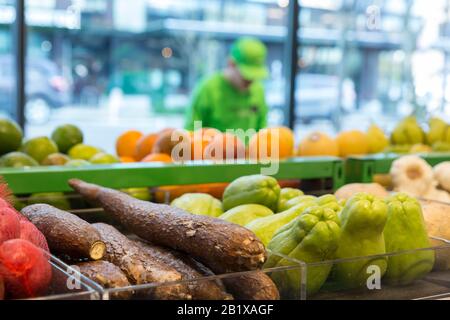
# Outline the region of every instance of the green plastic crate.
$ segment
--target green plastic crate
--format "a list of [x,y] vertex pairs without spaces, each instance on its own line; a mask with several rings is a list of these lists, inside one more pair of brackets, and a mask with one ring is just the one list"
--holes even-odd
[[[0,174],[15,194],[23,194],[47,192],[65,192],[72,191],[66,182],[73,177],[114,189],[141,187],[152,187],[170,185],[180,185],[225,182],[229,182],[241,176],[261,173],[261,168],[267,167],[267,165],[246,162],[240,162],[228,164],[215,164],[202,161],[193,161],[182,165],[176,164],[144,163],[87,166],[75,168],[71,167],[34,167],[22,169],[0,169]],[[332,157],[322,157],[320,158],[294,158],[280,162],[278,172],[273,176],[278,179],[332,179],[333,190],[339,187],[345,182],[344,166],[341,159]]]
[[[354,157],[348,158],[345,163],[346,183],[369,183],[373,181],[374,175],[381,174],[385,174],[389,173],[393,161],[401,157],[401,155],[395,154],[377,154],[377,155]],[[445,161],[450,161],[450,153],[434,153],[430,154],[421,154],[419,155],[427,161],[432,166]]]

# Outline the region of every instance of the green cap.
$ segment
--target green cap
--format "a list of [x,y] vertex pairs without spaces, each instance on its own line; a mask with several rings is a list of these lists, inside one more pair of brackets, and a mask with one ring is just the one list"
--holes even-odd
[[268,71],[265,64],[266,62],[267,50],[265,46],[262,42],[255,38],[245,37],[246,38],[241,38],[234,42],[232,46],[230,55],[232,59],[236,64],[243,78],[247,80],[262,80],[268,76]]

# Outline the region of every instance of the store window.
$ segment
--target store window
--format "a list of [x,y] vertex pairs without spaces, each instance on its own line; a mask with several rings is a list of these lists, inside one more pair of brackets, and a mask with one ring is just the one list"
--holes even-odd
[[448,74],[449,69],[450,11],[450,1],[446,0],[433,1],[419,0],[388,1],[384,0],[352,0],[330,1],[299,0],[300,10],[300,21],[295,110],[295,128],[298,135],[303,136],[309,131],[320,130],[333,134],[342,129],[366,129],[371,122],[375,122],[385,129],[390,130],[400,118],[412,113],[450,115],[449,93],[450,89]]
[[13,26],[15,18],[15,9],[13,0],[0,0],[0,117],[6,117],[11,118],[15,117],[16,110],[15,105],[15,67],[14,54],[13,31]]
[[26,15],[28,31],[28,60],[33,63],[27,68],[29,89],[39,85],[39,91],[29,93],[26,108],[26,135],[33,136],[46,134],[58,124],[69,122],[81,126],[91,144],[103,145],[106,150],[112,151],[114,138],[126,129],[137,129],[146,132],[168,127],[181,127],[184,123],[184,113],[195,85],[202,78],[224,67],[226,63],[228,50],[232,42],[240,36],[250,35],[260,38],[268,46],[268,65],[272,76],[265,82],[268,103],[272,110],[270,118],[273,125],[283,122],[282,110],[285,106],[284,53],[284,42],[286,38],[287,1],[233,0],[133,0],[132,7],[129,0],[27,0],[26,5]]

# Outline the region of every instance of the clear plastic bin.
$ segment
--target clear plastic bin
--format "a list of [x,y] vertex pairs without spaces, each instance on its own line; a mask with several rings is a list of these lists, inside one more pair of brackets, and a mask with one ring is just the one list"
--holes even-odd
[[[292,265],[288,266],[255,271],[251,271],[223,274],[204,277],[193,280],[185,280],[177,282],[165,283],[154,283],[120,288],[106,289],[102,290],[102,298],[107,300],[112,299],[120,299],[127,298],[141,300],[155,300],[154,294],[155,289],[166,288],[182,285],[190,288],[207,284],[209,282],[221,283],[226,287],[225,291],[236,297],[237,293],[229,288],[243,287],[246,278],[263,277],[267,276],[271,278],[277,277],[281,278],[288,277],[294,281],[290,291],[283,296],[282,299],[291,300],[300,300],[305,297],[305,288],[306,282],[301,275],[307,269],[304,263],[284,257],[289,260]],[[229,296],[222,299],[225,300],[230,300]]]
[[30,299],[28,300],[100,300],[102,288],[100,287],[89,279],[85,277],[57,258],[51,255],[50,263],[52,268],[52,279],[47,293],[43,296]]
[[[450,298],[450,242],[443,239],[439,240],[434,239],[439,245],[435,247],[374,256],[352,258],[329,261],[318,263],[306,263],[306,274],[317,272],[321,269],[331,266],[332,270],[326,282],[317,293],[306,292],[306,299],[311,300],[401,300]],[[414,272],[403,271],[387,279],[386,274],[382,275],[383,265],[390,265],[389,261],[395,260],[407,261],[421,261],[415,265]],[[435,257],[434,268],[428,272],[424,271],[430,263],[430,257]],[[346,271],[350,274],[358,274],[359,276],[348,277],[344,275]]]

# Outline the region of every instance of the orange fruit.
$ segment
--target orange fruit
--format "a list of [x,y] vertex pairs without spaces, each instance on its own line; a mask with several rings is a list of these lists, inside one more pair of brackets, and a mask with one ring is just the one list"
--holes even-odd
[[153,133],[141,137],[137,142],[136,147],[134,158],[138,161],[142,160],[145,157],[151,153],[156,140],[158,138],[158,134],[157,133]]
[[129,130],[120,135],[116,141],[116,151],[118,156],[121,157],[134,157],[137,143],[138,141],[143,135],[141,132],[134,130]]
[[234,135],[229,133],[224,134],[216,135],[213,139],[207,146],[204,153],[205,159],[215,160],[234,159],[241,158],[245,158],[246,154],[246,149],[244,144],[238,137]]
[[[249,148],[249,154],[250,158],[259,159],[263,158],[284,159],[293,156],[294,152],[294,135],[291,129],[284,127],[278,127],[276,128],[267,128],[261,130],[250,139]],[[276,139],[276,142],[271,140]]]
[[191,134],[191,160],[199,160],[204,159],[205,152],[206,148],[212,141],[215,137],[223,134],[218,130],[213,128],[203,128],[192,133]]
[[133,163],[137,161],[132,157],[122,156],[124,157],[121,157],[119,158],[121,163]]
[[159,133],[157,138],[154,144],[152,149],[152,153],[164,153],[171,156],[173,150],[179,143],[184,142],[189,139],[187,142],[190,143],[190,137],[190,133],[185,130],[179,129],[172,129],[168,128],[170,129],[165,129]]
[[154,153],[147,156],[140,161],[145,162],[163,162],[168,163],[172,162],[172,157],[164,153]]
[[351,131],[346,131],[339,134],[336,139],[339,149],[339,155],[342,157],[346,157],[350,155],[363,155],[368,154],[369,150],[369,146],[368,139],[365,133],[357,130],[349,130]]
[[306,138],[302,140],[298,148],[298,156],[339,156],[339,148],[337,142],[326,134],[319,132],[314,132],[309,134]]

